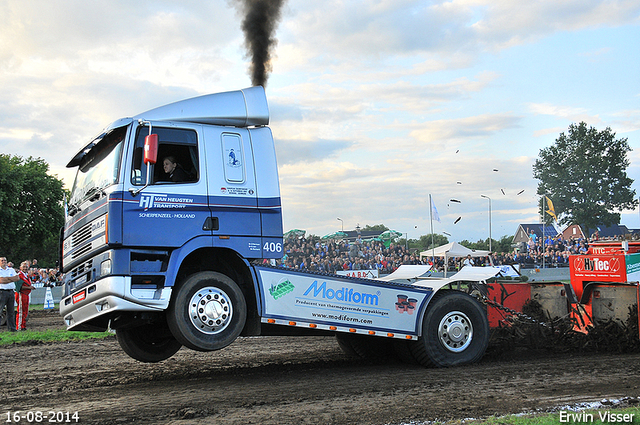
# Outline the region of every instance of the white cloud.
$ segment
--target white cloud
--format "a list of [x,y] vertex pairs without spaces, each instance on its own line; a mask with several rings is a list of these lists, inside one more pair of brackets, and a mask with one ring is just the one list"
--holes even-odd
[[[638,69],[637,49],[618,39],[636,39],[626,25],[637,25],[640,7],[636,1],[543,1],[526,3],[503,0],[457,0],[428,2],[408,0],[310,2],[287,0],[277,32],[278,43],[267,90],[280,170],[286,229],[302,226],[322,235],[338,228],[337,216],[345,219],[345,227],[381,223],[404,230],[428,233],[428,193],[433,195],[444,221],[434,230],[449,232],[455,240],[486,238],[486,195],[493,199],[494,237],[514,233],[514,223],[536,220],[536,182],[531,178],[532,151],[577,121],[610,126],[636,147],[640,128],[637,98],[640,88],[632,70]],[[0,149],[5,153],[41,157],[51,164],[51,171],[70,181],[70,170],[64,168],[70,156],[111,121],[198,94],[236,89],[250,86],[239,14],[227,0],[174,2],[168,1],[94,1],[36,2],[0,2]],[[520,60],[556,34],[575,36],[568,43],[562,36],[549,45],[556,57],[571,54],[579,42],[578,56],[606,57],[607,61],[585,61],[579,70],[556,64],[568,85],[574,73],[602,88],[597,101],[587,104],[586,87],[567,89],[562,101],[544,87],[555,74],[531,72],[532,80],[521,80]],[[604,85],[614,78],[626,77],[625,90],[608,90]],[[610,29],[609,38],[599,37],[598,28]],[[640,161],[633,151],[631,170],[636,170]],[[446,202],[453,197],[461,198],[462,204]]]
[[531,42],[560,31],[576,31],[587,28],[596,28],[604,26],[618,26],[632,23],[637,20],[640,10],[640,5],[632,0],[608,1],[592,1],[586,2],[578,0],[545,1],[520,3],[506,0],[473,2],[475,6],[482,2],[483,15],[479,21],[472,25],[477,32],[482,44],[490,50],[501,49],[524,43]]
[[[547,115],[562,119],[569,123],[585,122],[596,127],[602,121],[599,116],[590,114],[588,110],[584,108],[582,108],[554,105],[546,103],[544,104],[529,104],[529,109],[533,114],[540,115]],[[536,132],[537,135],[545,134],[546,130]],[[566,128],[561,130],[562,131],[566,131]]]
[[446,145],[453,143],[459,143],[463,140],[467,140],[471,138],[486,137],[508,128],[515,128],[519,127],[520,117],[514,116],[507,113],[503,114],[486,114],[475,116],[462,118],[433,121],[414,126],[418,127],[410,132],[411,136],[418,141],[428,143],[436,143]]

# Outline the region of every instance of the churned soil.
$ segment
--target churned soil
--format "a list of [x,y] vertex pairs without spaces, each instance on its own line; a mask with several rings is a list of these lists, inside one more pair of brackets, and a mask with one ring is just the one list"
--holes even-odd
[[[31,343],[0,346],[3,369],[0,380],[0,420],[5,421],[7,413],[44,412],[48,422],[48,412],[78,412],[79,423],[88,424],[392,424],[450,421],[526,412],[547,412],[582,403],[610,400],[623,400],[620,404],[636,404],[640,395],[640,354],[562,353],[534,350],[490,351],[479,364],[445,369],[430,369],[389,360],[376,362],[350,358],[343,353],[333,337],[261,337],[241,338],[229,347],[218,352],[202,353],[183,348],[169,360],[155,364],[140,363],[128,357],[120,348],[114,337],[79,342]],[[65,328],[62,319],[55,311],[32,311],[28,324],[30,329]]]

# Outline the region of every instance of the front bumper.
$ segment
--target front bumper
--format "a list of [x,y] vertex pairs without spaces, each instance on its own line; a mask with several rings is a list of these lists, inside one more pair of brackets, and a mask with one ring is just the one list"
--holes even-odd
[[168,307],[172,288],[168,287],[153,289],[137,289],[131,287],[131,278],[127,276],[110,276],[99,280],[63,298],[60,303],[60,313],[64,319],[68,330],[86,330],[97,327],[104,327],[104,319],[114,317],[117,312],[156,312],[163,311]]

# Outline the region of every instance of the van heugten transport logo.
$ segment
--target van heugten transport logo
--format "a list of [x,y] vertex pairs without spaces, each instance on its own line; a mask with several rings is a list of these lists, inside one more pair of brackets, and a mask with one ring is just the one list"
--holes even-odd
[[194,202],[194,198],[188,198],[174,195],[162,194],[147,194],[141,196],[139,203],[139,207],[143,208],[145,211],[152,208],[167,209],[183,209]]
[[277,300],[279,298],[293,291],[295,287],[287,278],[286,280],[282,281],[276,285],[270,285],[269,292],[273,298]]

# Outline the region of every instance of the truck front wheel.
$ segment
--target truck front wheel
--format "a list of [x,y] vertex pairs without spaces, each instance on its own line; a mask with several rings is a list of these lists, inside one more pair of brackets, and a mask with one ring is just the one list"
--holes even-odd
[[421,364],[427,366],[445,367],[472,363],[480,360],[484,354],[488,345],[489,335],[489,327],[487,318],[483,308],[472,296],[462,292],[445,290],[435,294],[428,306],[422,325],[422,338],[409,346],[414,358]]
[[245,298],[239,286],[227,276],[216,272],[207,271],[197,273],[190,276],[174,290],[178,291],[168,309],[167,320],[172,333],[179,342],[189,348],[200,351],[212,351],[221,349],[232,343],[240,334],[245,324],[247,313]]
[[182,345],[174,338],[167,326],[165,322],[161,324],[148,324],[132,328],[116,329],[116,338],[123,351],[133,358],[142,362],[153,363],[162,361],[168,359],[180,349]]

